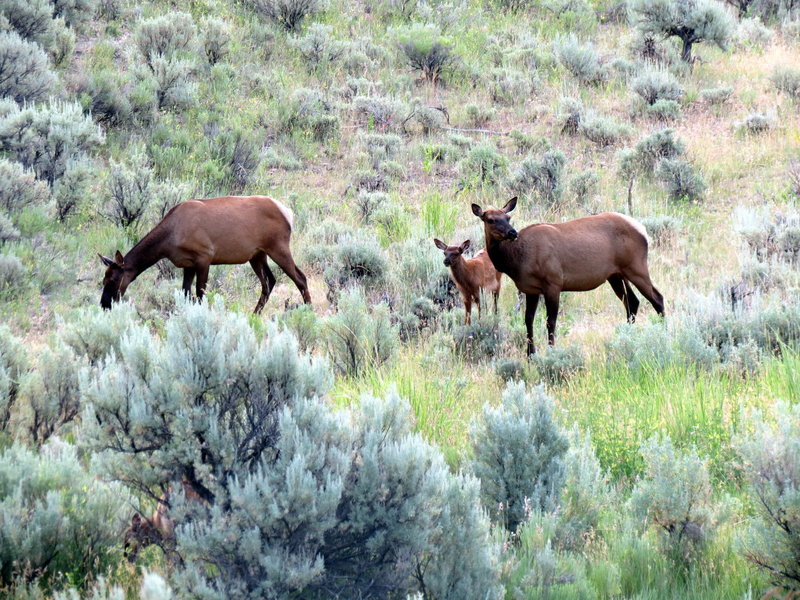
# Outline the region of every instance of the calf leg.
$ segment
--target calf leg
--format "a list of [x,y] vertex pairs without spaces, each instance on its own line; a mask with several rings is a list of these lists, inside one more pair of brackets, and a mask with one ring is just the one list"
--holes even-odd
[[626,315],[628,323],[633,323],[637,314],[639,305],[639,301],[631,288],[629,283],[621,275],[614,275],[608,279],[608,281],[615,293],[622,301],[626,311]]
[[306,304],[310,304],[311,300],[306,277],[302,271],[297,267],[287,246],[286,250],[280,249],[275,249],[267,254],[295,284],[300,292]]
[[525,322],[527,338],[527,353],[529,356],[535,354],[535,346],[533,340],[533,334],[532,327],[539,301],[539,294],[527,294],[526,297]]

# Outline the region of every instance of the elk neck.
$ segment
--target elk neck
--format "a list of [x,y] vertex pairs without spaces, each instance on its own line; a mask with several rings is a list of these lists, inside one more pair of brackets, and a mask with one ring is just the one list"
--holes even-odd
[[131,273],[131,282],[144,271],[166,256],[163,246],[168,236],[168,232],[161,222],[142,238],[124,257],[124,269]]
[[465,259],[462,254],[451,261],[450,267],[454,280],[459,281],[464,281],[468,279],[468,271]]
[[523,248],[522,244],[522,240],[518,239],[514,241],[493,239],[486,236],[486,242],[487,252],[495,269],[499,272],[506,274],[514,280],[519,271],[520,260]]

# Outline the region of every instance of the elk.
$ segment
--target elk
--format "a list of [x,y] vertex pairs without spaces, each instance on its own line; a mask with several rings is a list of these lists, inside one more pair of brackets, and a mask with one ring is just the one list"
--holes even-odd
[[306,277],[294,262],[289,246],[292,229],[292,214],[286,207],[276,200],[264,196],[226,197],[189,200],[178,204],[124,256],[117,251],[114,259],[99,255],[106,268],[100,306],[109,310],[113,302],[119,301],[132,281],[161,259],[169,259],[175,266],[183,269],[183,291],[190,296],[192,283],[196,276],[196,296],[201,300],[204,294],[211,265],[250,263],[261,284],[261,294],[253,313],[259,314],[267,301],[276,281],[267,263],[267,257],[271,258],[297,286],[305,303],[311,303]]
[[433,239],[435,246],[444,252],[444,265],[450,267],[451,276],[463,300],[465,307],[465,324],[471,324],[471,311],[473,302],[477,305],[479,317],[481,313],[480,293],[481,289],[492,292],[493,296],[495,313],[497,313],[497,305],[500,292],[502,274],[496,271],[485,251],[481,250],[476,256],[470,259],[464,259],[463,252],[471,247],[471,241],[467,240],[458,246],[448,246],[438,239]]
[[576,219],[562,223],[541,223],[529,225],[517,232],[511,224],[509,215],[515,208],[518,200],[515,196],[501,209],[482,210],[477,204],[472,204],[472,212],[483,221],[488,255],[497,271],[507,274],[514,282],[519,291],[526,295],[525,319],[528,356],[535,353],[532,332],[532,325],[540,297],[544,296],[547,313],[548,343],[553,346],[561,291],[589,291],[607,281],[624,305],[628,321],[634,322],[640,302],[631,288],[632,283],[652,305],[659,315],[664,316],[664,298],[651,281],[647,264],[648,238],[643,226],[629,217],[616,213],[605,213]]
[[[171,485],[159,499],[156,509],[150,518],[142,517],[138,512],[133,515],[130,526],[125,532],[123,540],[124,555],[131,563],[135,562],[139,552],[143,549],[154,544],[162,547],[170,560],[174,560],[175,523],[169,515],[170,498],[173,490]],[[204,504],[208,504],[188,482],[184,480],[181,484],[186,499]]]

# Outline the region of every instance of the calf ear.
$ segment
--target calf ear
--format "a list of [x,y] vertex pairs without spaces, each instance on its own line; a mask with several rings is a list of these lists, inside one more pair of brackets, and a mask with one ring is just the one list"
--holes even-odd
[[118,266],[123,266],[124,262],[124,258],[119,250],[117,250],[115,256],[115,262],[116,262]]
[[447,247],[443,242],[438,239],[434,238],[434,243],[437,248],[443,251],[445,251]]
[[476,204],[473,203],[471,206],[473,214],[478,217],[480,218],[483,216],[483,212],[481,208]]
[[516,207],[517,203],[517,198],[516,196],[512,198],[511,198],[502,209],[505,213],[509,213],[513,211]]
[[105,266],[109,267],[116,264],[113,260],[100,254],[98,254],[98,255],[102,262]]
[[470,248],[471,246],[471,241],[468,239],[461,244],[461,251],[463,252]]

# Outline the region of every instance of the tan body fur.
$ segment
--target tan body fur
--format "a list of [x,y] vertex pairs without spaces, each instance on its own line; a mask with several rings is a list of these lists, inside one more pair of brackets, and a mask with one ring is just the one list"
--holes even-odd
[[161,259],[168,259],[176,266],[184,269],[183,289],[189,295],[193,279],[197,277],[196,292],[199,299],[204,296],[210,265],[250,263],[262,286],[262,293],[254,312],[260,312],[274,287],[275,278],[268,266],[267,257],[273,260],[298,287],[306,303],[311,303],[305,276],[295,264],[290,250],[291,214],[281,203],[264,196],[235,197],[227,196],[201,200],[190,200],[177,205],[124,257],[118,251],[114,260],[100,256],[107,268],[101,305],[107,308],[124,294],[128,286],[138,275]]
[[604,213],[555,224],[542,223],[525,227],[518,232],[511,226],[508,214],[517,206],[515,197],[501,209],[488,209],[484,211],[473,203],[473,211],[484,223],[487,250],[495,269],[510,276],[518,289],[526,295],[526,323],[529,355],[535,352],[532,336],[532,323],[540,296],[544,296],[547,310],[548,343],[553,344],[561,291],[586,291],[594,289],[607,281],[624,304],[628,320],[633,322],[640,304],[631,287],[635,286],[650,302],[660,315],[664,315],[664,299],[650,279],[647,262],[648,240],[645,230],[640,224],[626,216],[616,213]]

